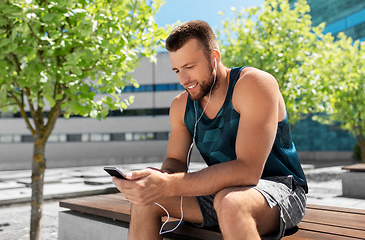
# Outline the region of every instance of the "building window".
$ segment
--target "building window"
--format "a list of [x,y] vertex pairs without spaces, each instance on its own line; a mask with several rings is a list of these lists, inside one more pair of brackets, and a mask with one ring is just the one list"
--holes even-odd
[[48,137],[48,142],[58,142],[58,135],[56,134],[51,134],[49,138]]
[[[53,134],[48,138],[48,142],[51,143],[74,142],[99,142],[122,141],[140,141],[163,140],[168,140],[169,132],[130,132],[128,133],[87,133],[73,134],[57,133]],[[9,134],[5,135],[0,135],[0,143],[12,143],[29,142],[33,142],[33,135],[28,135]]]
[[22,135],[21,138],[21,142],[33,142],[33,136],[31,135]]
[[125,141],[133,141],[133,133],[126,133],[125,136]]
[[12,135],[0,135],[0,142],[3,143],[11,143],[12,141]]
[[59,142],[67,142],[67,135],[65,134],[58,134],[59,136]]
[[67,142],[80,142],[82,139],[82,135],[80,134],[67,134]]
[[123,133],[114,133],[110,134],[110,141],[125,141],[125,134]]
[[88,133],[84,133],[82,134],[81,135],[81,141],[84,142],[88,142],[90,138],[89,139],[89,134]]
[[98,142],[102,141],[102,134],[98,133],[94,133],[90,134],[90,141],[93,142]]
[[169,134],[168,132],[157,132],[155,133],[154,134],[154,139],[157,140],[168,140]]
[[18,143],[21,142],[21,135],[13,135],[13,141],[14,143]]

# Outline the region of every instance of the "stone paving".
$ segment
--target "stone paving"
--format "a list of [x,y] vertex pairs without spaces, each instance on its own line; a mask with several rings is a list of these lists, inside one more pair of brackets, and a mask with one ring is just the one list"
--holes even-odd
[[[44,195],[46,200],[43,209],[42,230],[43,240],[50,240],[57,239],[58,231],[58,211],[68,210],[58,206],[59,199],[116,192],[115,188],[111,181],[111,179],[104,171],[102,166],[50,169],[46,170],[45,178]],[[29,202],[31,191],[29,187],[30,181],[30,171],[2,171],[0,174],[0,240],[24,240],[29,239],[30,206]],[[361,209],[365,209],[365,200],[361,199],[354,199],[341,197],[342,193],[341,174],[341,166],[314,169],[309,165],[303,165],[305,170],[309,186],[308,203],[332,206],[340,206]],[[127,164],[117,166],[125,172],[127,172],[139,169],[143,169],[147,166],[156,167],[160,167],[161,163],[149,163],[147,164]],[[205,163],[192,163],[190,167],[190,171],[195,171],[204,167]]]

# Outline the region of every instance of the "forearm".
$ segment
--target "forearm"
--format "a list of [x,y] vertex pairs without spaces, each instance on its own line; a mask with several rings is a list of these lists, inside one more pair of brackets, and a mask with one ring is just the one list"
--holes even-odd
[[180,173],[169,175],[169,182],[168,187],[171,196],[198,196],[214,194],[223,189],[228,187],[243,186],[251,186],[256,185],[262,173],[262,169],[255,169],[250,165],[241,160],[232,161],[214,165],[193,173]]
[[183,172],[187,172],[187,168],[186,163],[184,163],[176,159],[172,158],[166,158],[162,165],[161,170],[162,171],[170,174],[175,173]]

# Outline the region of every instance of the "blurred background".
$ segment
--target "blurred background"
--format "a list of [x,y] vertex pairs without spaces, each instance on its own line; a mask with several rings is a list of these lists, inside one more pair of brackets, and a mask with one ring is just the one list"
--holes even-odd
[[[139,84],[138,88],[128,84],[123,90],[121,99],[134,95],[134,103],[122,112],[118,109],[110,110],[104,121],[100,121],[94,118],[72,115],[67,119],[60,116],[48,141],[45,153],[48,168],[62,167],[163,161],[165,154],[166,146],[170,128],[168,117],[169,107],[173,98],[183,90],[171,68],[167,52],[160,46],[157,55],[157,63],[152,63],[147,57],[142,57],[139,65],[130,73]],[[320,113],[308,102],[304,102],[306,109],[301,112],[298,106],[295,115],[299,111],[302,117],[296,117],[292,129],[294,141],[299,152],[300,158],[303,163],[317,163],[325,161],[327,165],[334,161],[351,162],[355,159],[360,160],[359,147],[352,132],[342,127],[340,121],[332,121],[327,124],[323,121],[313,121],[313,115],[328,116],[328,113]],[[208,22],[215,30],[221,43],[225,42],[228,47],[223,47],[222,51],[229,55],[234,53],[230,53],[229,46],[240,48],[239,43],[231,41],[226,33],[230,31],[238,37],[239,31],[228,27],[239,23],[241,28],[245,28],[245,19],[250,15],[241,8],[260,7],[257,13],[251,17],[253,22],[265,25],[267,20],[263,19],[263,13],[264,1],[241,1],[237,0],[217,1],[175,1],[167,0],[155,16],[158,26],[164,26],[193,19],[200,19]],[[339,32],[343,32],[354,40],[365,41],[365,2],[352,0],[309,0],[311,23],[314,27],[325,22],[323,34],[329,33],[336,37]],[[33,138],[20,112],[2,111],[0,113],[0,170],[9,170],[30,169],[33,149]],[[243,56],[235,56],[243,60],[236,63],[257,67],[270,72],[270,68],[252,61],[244,61]],[[290,105],[291,94],[301,89],[296,88],[290,93],[286,93],[288,108],[296,108]],[[235,66],[235,62],[226,60],[225,65],[230,66]],[[293,101],[305,100],[303,96],[297,95]],[[194,153],[192,161],[200,161],[198,154]],[[307,94],[308,98],[320,98],[324,99],[323,95],[314,96]],[[270,40],[271,37],[260,35],[261,40]],[[325,74],[316,73],[315,77],[307,75],[317,79]],[[313,85],[308,88],[318,92],[317,86]],[[50,107],[46,105],[43,112],[49,113]],[[29,105],[24,110],[30,118]],[[289,118],[295,119],[293,114],[288,109]],[[106,94],[100,93],[95,98],[101,98]],[[292,10],[296,1],[290,0]],[[242,19],[238,22],[238,12],[242,15]],[[281,84],[282,91],[289,86]],[[320,80],[317,84],[321,85]]]

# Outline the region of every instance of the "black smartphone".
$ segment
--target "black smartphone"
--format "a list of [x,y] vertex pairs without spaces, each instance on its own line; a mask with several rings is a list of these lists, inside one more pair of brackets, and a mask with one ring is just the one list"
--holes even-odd
[[104,170],[110,174],[112,176],[119,177],[117,178],[128,180],[121,170],[119,168],[115,167],[104,167]]

